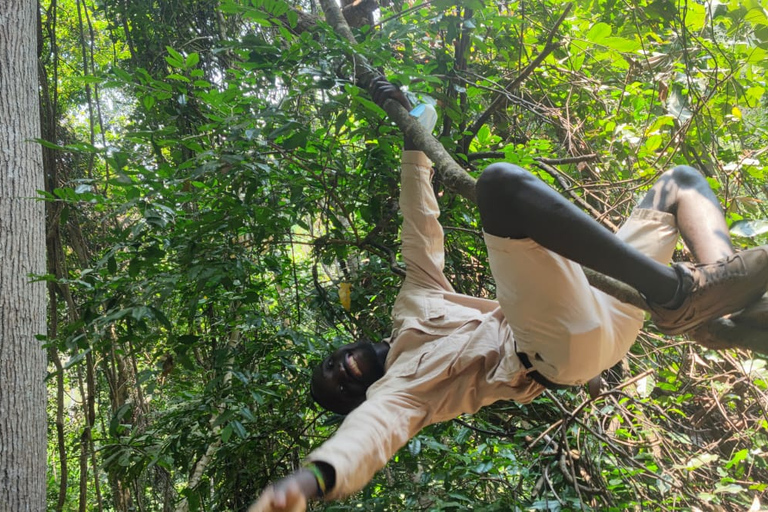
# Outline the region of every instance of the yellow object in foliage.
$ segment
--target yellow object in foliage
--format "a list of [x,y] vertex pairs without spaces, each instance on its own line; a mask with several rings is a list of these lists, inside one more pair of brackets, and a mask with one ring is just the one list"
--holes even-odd
[[339,296],[342,307],[349,312],[351,308],[351,283],[345,282],[341,282],[339,286]]

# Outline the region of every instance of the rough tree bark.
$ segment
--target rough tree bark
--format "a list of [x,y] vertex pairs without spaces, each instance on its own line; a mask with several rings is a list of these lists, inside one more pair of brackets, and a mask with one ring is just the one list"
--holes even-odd
[[44,206],[37,198],[37,190],[44,190],[41,147],[33,140],[40,137],[36,45],[37,2],[0,0],[0,511],[26,511],[35,512],[46,509],[46,390],[44,382],[46,367],[45,352],[35,336],[46,332],[45,284],[41,282],[31,283],[30,274],[44,274],[46,269],[45,258]]
[[[729,319],[719,319],[699,328],[689,335],[704,345],[714,348],[745,348],[768,354],[768,298],[764,296],[762,301]],[[450,189],[472,202],[476,202],[475,189],[475,181],[451,156],[440,143],[429,133],[396,101],[388,100],[383,107],[389,117],[433,162],[435,170]],[[585,272],[590,283],[597,288],[623,301],[648,311],[648,305],[636,290],[616,280],[585,268]],[[320,0],[327,22],[339,36],[345,39],[354,46],[357,42],[338,4],[333,0]],[[360,87],[367,88],[371,80],[380,73],[371,67],[362,55],[354,54],[355,81]],[[553,34],[549,34],[547,47],[549,52],[557,44],[551,42]],[[558,26],[571,7],[568,3],[557,24]]]

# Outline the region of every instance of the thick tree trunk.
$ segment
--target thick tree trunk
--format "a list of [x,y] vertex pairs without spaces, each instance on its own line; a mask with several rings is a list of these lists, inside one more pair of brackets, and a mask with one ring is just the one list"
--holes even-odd
[[44,334],[46,329],[45,285],[41,282],[31,283],[30,274],[45,274],[44,205],[37,198],[37,191],[44,189],[41,149],[34,140],[40,137],[36,48],[36,2],[29,0],[18,2],[0,0],[0,512],[40,511],[46,509],[46,392],[44,381],[46,369],[45,353],[35,335]]

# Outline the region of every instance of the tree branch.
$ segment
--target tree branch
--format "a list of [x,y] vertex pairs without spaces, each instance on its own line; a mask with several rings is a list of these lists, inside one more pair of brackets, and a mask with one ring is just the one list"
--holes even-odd
[[[396,101],[390,99],[384,103],[383,108],[391,120],[395,122],[405,136],[410,138],[433,162],[435,170],[447,186],[470,201],[475,202],[475,180],[461,167],[454,160],[439,141],[434,138],[431,134]],[[321,4],[326,15],[326,19],[336,32],[352,44],[356,44],[356,40],[343,15],[341,10],[334,0],[321,0]],[[356,54],[354,58],[355,68],[355,82],[359,86],[367,89],[372,79],[381,74],[372,68],[364,57]]]
[[618,231],[618,227],[612,222],[606,218],[596,209],[575,192],[566,182],[561,172],[552,166],[546,163],[540,159],[536,159],[535,165],[555,179],[564,190],[573,200],[576,204],[590,212],[593,218],[600,219],[599,221],[614,232]]

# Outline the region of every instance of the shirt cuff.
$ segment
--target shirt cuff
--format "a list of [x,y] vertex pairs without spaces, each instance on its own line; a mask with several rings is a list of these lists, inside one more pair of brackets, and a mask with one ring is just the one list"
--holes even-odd
[[431,168],[432,164],[431,160],[427,157],[425,153],[421,151],[410,150],[402,152],[402,164],[406,164],[417,165],[417,166]]

